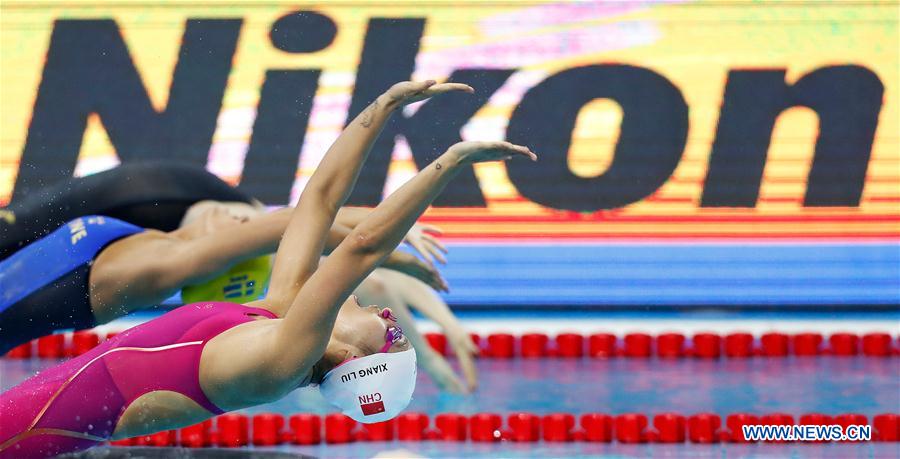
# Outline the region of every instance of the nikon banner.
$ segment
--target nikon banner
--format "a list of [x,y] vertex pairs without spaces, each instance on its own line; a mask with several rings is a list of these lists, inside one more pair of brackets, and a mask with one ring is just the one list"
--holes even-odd
[[442,227],[453,246],[446,272],[454,292],[446,298],[456,305],[857,305],[900,305],[900,70],[897,4],[885,1],[771,2],[618,1],[600,2],[474,1],[309,2],[249,1],[9,1],[2,3],[2,148],[0,157],[0,202],[10,202],[60,178],[97,172],[123,162],[166,159],[201,165],[272,206],[293,203],[324,153],[344,125],[393,82],[411,79],[451,80],[472,85],[477,94],[442,97],[409,107],[392,121],[375,146],[350,203],[373,206],[449,146],[462,139],[508,140],[532,147],[541,161],[480,164],[451,182],[426,219]]

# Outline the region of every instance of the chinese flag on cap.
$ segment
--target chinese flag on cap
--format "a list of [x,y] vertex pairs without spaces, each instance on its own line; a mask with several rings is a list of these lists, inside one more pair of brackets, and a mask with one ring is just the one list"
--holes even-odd
[[379,402],[367,403],[361,404],[360,406],[363,414],[367,416],[385,412],[385,407],[383,401],[377,401]]

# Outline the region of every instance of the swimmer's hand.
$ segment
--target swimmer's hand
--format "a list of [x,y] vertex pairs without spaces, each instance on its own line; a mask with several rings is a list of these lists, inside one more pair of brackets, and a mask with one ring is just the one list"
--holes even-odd
[[527,158],[533,161],[537,161],[537,155],[531,151],[528,147],[513,144],[509,142],[501,141],[486,142],[482,141],[465,141],[454,144],[450,147],[445,154],[456,161],[460,164],[472,164],[481,162],[498,161],[504,161],[509,160],[515,157],[522,157]]
[[456,91],[470,93],[474,93],[474,89],[466,84],[456,83],[437,83],[433,80],[429,80],[424,82],[401,82],[394,85],[379,98],[377,102],[386,104],[389,108],[398,108],[416,102],[424,100],[439,94]]
[[448,284],[434,266],[421,260],[413,254],[395,249],[382,264],[382,267],[406,274],[420,280],[435,290],[440,291],[448,292],[449,288]]
[[443,331],[453,352],[456,356],[460,368],[463,374],[468,392],[472,392],[476,390],[478,386],[478,373],[474,359],[479,355],[479,348],[473,341],[467,330],[457,321],[453,321],[452,324],[448,324],[443,327]]
[[455,373],[447,360],[435,352],[429,351],[428,355],[419,355],[419,363],[426,372],[432,379],[441,391],[457,394],[465,394],[471,392],[462,381]]
[[441,264],[446,264],[446,259],[444,255],[448,252],[447,248],[437,239],[433,235],[442,235],[442,230],[436,226],[418,223],[413,225],[403,240],[417,251],[428,263],[433,265],[436,258]]

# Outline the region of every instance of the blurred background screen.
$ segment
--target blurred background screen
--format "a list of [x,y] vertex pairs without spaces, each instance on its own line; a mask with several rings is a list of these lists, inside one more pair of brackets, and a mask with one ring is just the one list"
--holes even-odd
[[454,292],[446,298],[454,307],[769,307],[879,307],[900,304],[900,143],[897,5],[890,2],[769,2],[673,1],[642,2],[308,1],[301,4],[273,1],[46,1],[4,1],[2,20],[2,143],[0,147],[0,203],[6,204],[58,179],[95,173],[124,162],[171,160],[200,165],[274,207],[294,202],[320,159],[347,121],[393,82],[412,78],[467,82],[478,91],[473,97],[440,99],[410,108],[393,121],[375,147],[350,203],[371,207],[453,143],[461,139],[504,139],[528,145],[542,156],[540,163],[480,164],[451,184],[425,219],[442,227],[452,248],[446,273]]

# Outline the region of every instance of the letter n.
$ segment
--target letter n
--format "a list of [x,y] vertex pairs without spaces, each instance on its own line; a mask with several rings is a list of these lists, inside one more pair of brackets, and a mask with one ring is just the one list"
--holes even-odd
[[847,65],[820,68],[804,76],[793,85],[785,83],[785,70],[735,70],[730,72],[701,202],[702,207],[754,207],[757,201],[772,133],[777,117],[786,109],[796,106],[807,107],[815,111],[819,119],[819,135],[815,142],[814,159],[809,173],[804,205],[811,207],[840,206],[858,206],[863,189],[874,137],[882,104],[884,87],[877,75],[863,66]]
[[67,177],[73,173],[88,117],[92,113],[98,114],[122,162],[142,160],[175,160],[200,165],[205,165],[242,21],[238,19],[191,19],[187,21],[166,107],[161,113],[155,111],[115,21],[108,19],[91,20],[59,20],[55,22],[14,191],[14,200],[34,189]]

